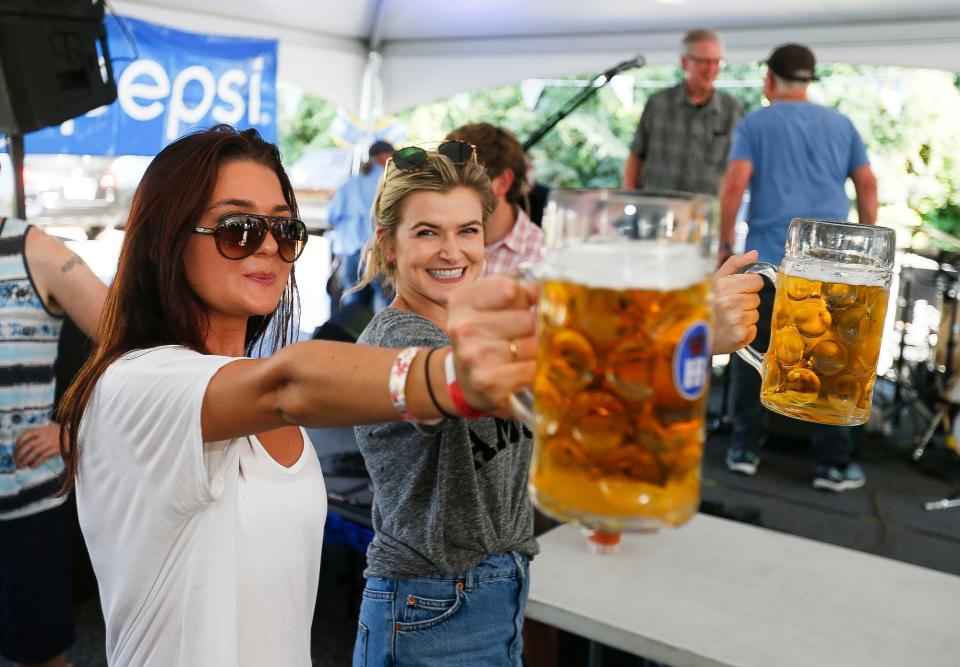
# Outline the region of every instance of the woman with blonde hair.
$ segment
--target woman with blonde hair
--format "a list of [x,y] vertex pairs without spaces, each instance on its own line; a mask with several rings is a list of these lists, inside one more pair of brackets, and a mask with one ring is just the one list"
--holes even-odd
[[[374,484],[373,522],[376,536],[368,547],[366,577],[354,655],[354,667],[373,665],[452,665],[469,656],[470,665],[521,665],[523,613],[527,596],[528,562],[537,551],[526,481],[532,434],[518,423],[467,411],[468,419],[451,413],[436,425],[397,423],[356,427],[357,440]],[[450,298],[476,281],[484,266],[484,226],[495,205],[489,180],[468,144],[448,140],[431,153],[415,146],[399,150],[388,165],[373,206],[377,233],[368,248],[363,284],[380,278],[393,286],[397,298],[370,322],[358,342],[388,347],[429,348],[428,360],[452,339],[447,326]]]
[[[521,665],[523,641],[521,633],[528,588],[529,561],[538,551],[527,484],[532,433],[519,423],[463,409],[460,415],[444,413],[442,421],[431,425],[406,421],[354,429],[374,486],[373,520],[375,535],[368,548],[366,576],[353,659],[354,667],[421,665],[446,666],[466,662],[473,666]],[[412,146],[397,151],[387,167],[374,202],[375,237],[367,247],[365,272],[359,286],[380,279],[392,285],[397,296],[388,308],[376,314],[359,339],[361,343],[414,350],[429,348],[427,359],[457,336],[447,326],[450,302],[479,277],[484,265],[484,227],[496,205],[491,186],[471,144],[448,139],[435,152]],[[724,267],[717,282],[717,352],[728,352],[752,340],[761,280],[756,276],[731,276],[737,267],[756,259],[748,254]]]

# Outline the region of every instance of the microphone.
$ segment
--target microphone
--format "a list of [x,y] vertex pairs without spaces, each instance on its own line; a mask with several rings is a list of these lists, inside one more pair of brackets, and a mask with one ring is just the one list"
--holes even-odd
[[638,54],[636,57],[622,62],[614,66],[602,74],[608,80],[620,72],[630,69],[642,67],[646,64],[646,60],[644,56]]
[[528,150],[540,140],[547,132],[592,95],[611,80],[613,76],[624,70],[641,67],[647,62],[642,55],[638,55],[633,58],[618,64],[596,77],[591,84],[584,88],[563,108],[542,124],[523,144],[523,150]]

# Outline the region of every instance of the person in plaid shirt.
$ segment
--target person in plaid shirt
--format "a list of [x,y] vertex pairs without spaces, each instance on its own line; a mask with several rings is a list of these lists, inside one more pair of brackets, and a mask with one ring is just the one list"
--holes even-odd
[[686,33],[682,45],[681,63],[685,80],[676,86],[656,93],[649,98],[641,116],[624,169],[622,184],[623,189],[666,190],[700,193],[715,196],[726,166],[726,160],[735,127],[743,113],[741,105],[730,96],[714,89],[714,83],[722,65],[724,50],[719,37],[710,29],[697,29]]
[[466,142],[476,147],[478,161],[483,164],[492,183],[497,205],[485,227],[485,256],[486,264],[483,275],[508,274],[521,263],[539,260],[543,239],[542,230],[532,222],[519,203],[523,196],[526,181],[527,163],[525,153],[519,141],[509,131],[487,123],[474,123],[461,126],[448,134],[447,138]]

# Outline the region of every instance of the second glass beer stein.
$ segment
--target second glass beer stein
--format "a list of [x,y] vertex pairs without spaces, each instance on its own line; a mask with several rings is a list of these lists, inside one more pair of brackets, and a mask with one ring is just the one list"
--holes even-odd
[[540,285],[537,371],[532,393],[515,395],[514,408],[534,429],[535,438],[529,485],[534,503],[551,517],[606,531],[639,530],[684,524],[697,510],[700,496],[700,470],[709,375],[716,218],[714,199],[704,196],[670,195],[656,196],[597,190],[558,192],[552,199],[544,222],[545,252],[538,274]]
[[769,348],[764,356],[748,346],[737,353],[762,374],[761,402],[768,409],[798,419],[832,425],[857,425],[865,423],[869,416],[894,263],[895,235],[891,228],[798,218],[792,221],[788,230],[784,257],[779,269],[767,263],[756,263],[743,270],[763,274],[776,284]]

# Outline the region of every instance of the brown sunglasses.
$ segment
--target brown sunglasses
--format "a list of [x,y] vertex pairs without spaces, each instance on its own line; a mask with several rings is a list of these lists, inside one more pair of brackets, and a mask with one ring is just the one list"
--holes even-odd
[[283,217],[272,217],[243,213],[233,213],[222,217],[214,228],[194,227],[194,233],[213,235],[218,252],[226,259],[239,260],[248,257],[257,251],[265,239],[268,232],[272,234],[277,244],[279,257],[287,263],[293,263],[302,253],[308,238],[305,224],[298,219]]

